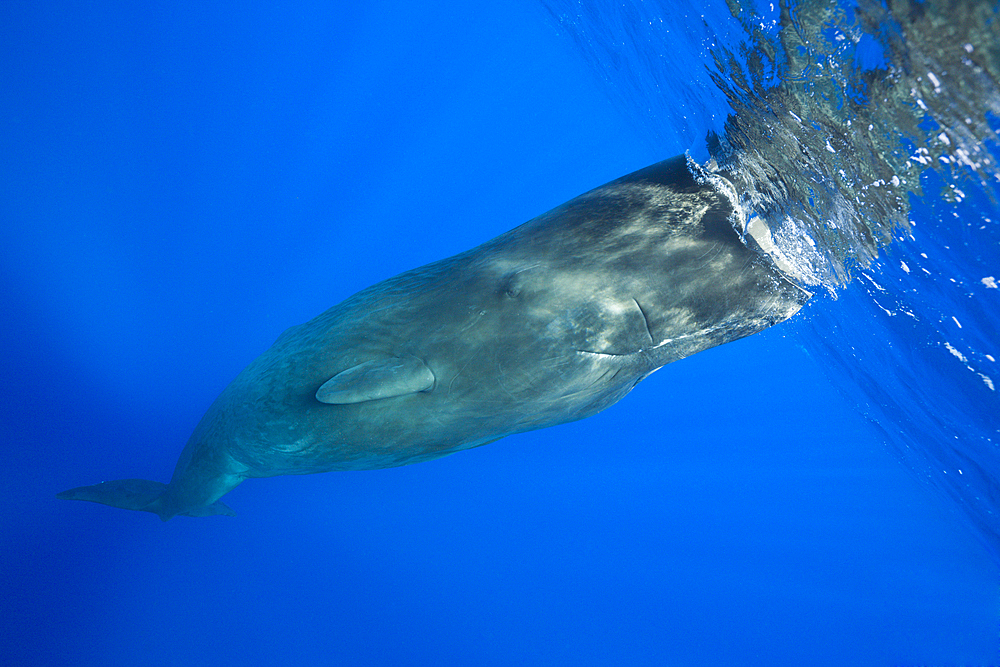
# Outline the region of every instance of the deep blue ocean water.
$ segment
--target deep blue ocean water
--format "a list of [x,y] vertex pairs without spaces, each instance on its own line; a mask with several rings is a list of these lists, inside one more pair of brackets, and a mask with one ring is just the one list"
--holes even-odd
[[[586,421],[521,435],[429,463],[388,470],[249,480],[225,497],[240,516],[161,521],[149,514],[55,499],[57,491],[102,480],[135,477],[165,481],[197,419],[228,382],[283,331],[380,279],[477,245],[597,185],[687,149],[701,156],[706,131],[723,132],[730,105],[705,76],[704,25],[721,34],[734,20],[723,3],[680,7],[668,16],[670,50],[623,47],[617,57],[576,38],[549,5],[524,0],[496,5],[457,3],[104,3],[8,2],[0,6],[0,188],[3,378],[0,430],[7,458],[0,490],[0,663],[14,665],[271,665],[288,663],[362,665],[857,665],[1000,664],[1000,582],[994,524],[976,522],[963,507],[995,492],[995,394],[981,394],[996,349],[1000,291],[980,281],[1000,274],[999,206],[968,182],[958,203],[913,200],[914,240],[894,247],[831,298],[823,289],[799,316],[764,333],[698,354],[661,370],[618,405]],[[958,356],[879,312],[899,310],[882,293],[937,311]],[[947,456],[977,464],[981,475],[966,495],[925,472]],[[667,59],[692,80],[655,81],[643,76],[643,52]],[[949,259],[933,285],[908,283],[922,254]],[[951,283],[969,291],[968,311],[953,310]],[[949,215],[982,223],[949,228]],[[914,432],[895,437],[908,418]]]

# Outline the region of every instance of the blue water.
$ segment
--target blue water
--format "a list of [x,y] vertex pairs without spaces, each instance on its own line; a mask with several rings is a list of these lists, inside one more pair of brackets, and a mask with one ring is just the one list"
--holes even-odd
[[[55,492],[109,478],[167,479],[191,429],[220,390],[282,331],[380,279],[472,247],[592,187],[697,145],[729,112],[724,95],[683,93],[682,81],[663,81],[659,108],[629,108],[613,76],[595,76],[594,51],[575,41],[540,3],[507,3],[175,3],[165,6],[39,2],[0,4],[0,220],[3,224],[0,430],[6,458],[0,491],[0,662],[13,665],[210,664],[479,665],[779,665],[1000,664],[998,562],[985,528],[969,521],[962,495],[920,473],[931,458],[901,456],[896,423],[865,387],[883,385],[896,401],[934,401],[941,376],[967,377],[946,351],[935,376],[919,358],[906,367],[932,387],[911,398],[877,362],[877,341],[920,352],[910,332],[874,319],[871,281],[941,310],[950,277],[964,284],[985,310],[947,340],[983,370],[998,298],[958,256],[938,285],[915,287],[895,265],[931,248],[974,247],[985,272],[1000,278],[993,228],[949,238],[914,206],[915,230],[939,229],[930,246],[899,246],[834,299],[822,293],[798,317],[771,330],[673,364],[648,379],[620,404],[586,421],[514,437],[429,463],[380,471],[250,480],[226,496],[238,518],[173,519],[54,499]],[[695,74],[704,66],[694,25],[728,26],[726,8],[698,6],[670,15],[678,39],[666,55]],[[982,433],[996,423],[971,370],[967,404],[951,409],[942,433]],[[836,324],[869,341],[860,353],[821,334]],[[980,219],[1000,220],[998,205],[973,193],[968,197]],[[941,447],[968,459],[987,445]],[[976,492],[989,492],[997,471],[988,469]]]

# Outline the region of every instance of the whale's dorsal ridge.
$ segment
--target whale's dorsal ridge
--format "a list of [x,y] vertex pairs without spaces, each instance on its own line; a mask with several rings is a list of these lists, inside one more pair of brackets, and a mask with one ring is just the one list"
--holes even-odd
[[350,404],[429,391],[434,387],[435,377],[433,373],[421,359],[412,355],[380,358],[363,362],[338,373],[325,382],[317,391],[315,396],[318,401],[328,404]]

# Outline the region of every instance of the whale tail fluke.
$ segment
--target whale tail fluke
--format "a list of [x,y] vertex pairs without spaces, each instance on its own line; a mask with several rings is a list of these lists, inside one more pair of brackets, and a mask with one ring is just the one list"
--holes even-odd
[[[175,512],[165,513],[161,499],[168,487],[167,484],[140,479],[125,479],[104,482],[93,485],[74,488],[57,494],[58,498],[64,499],[90,501],[124,509],[151,512],[160,515],[164,521],[174,516]],[[188,516],[206,516],[217,515],[236,516],[235,512],[221,501],[217,502],[181,513]]]

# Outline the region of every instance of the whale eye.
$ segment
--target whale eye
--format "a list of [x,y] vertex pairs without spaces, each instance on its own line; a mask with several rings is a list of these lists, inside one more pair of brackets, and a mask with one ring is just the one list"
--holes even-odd
[[515,299],[535,296],[535,289],[543,285],[539,280],[539,275],[533,272],[541,265],[535,264],[509,271],[499,280],[497,292],[498,296]]
[[522,293],[522,282],[518,274],[520,272],[512,272],[505,276],[501,282],[499,292],[503,295],[509,298],[516,298]]

